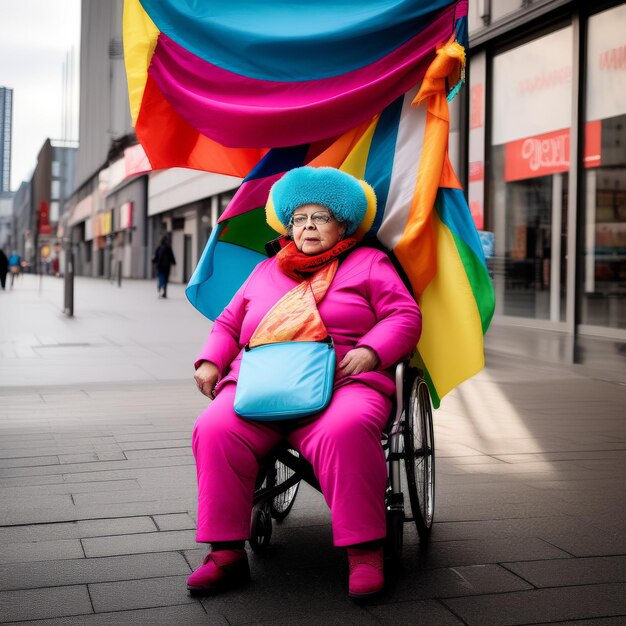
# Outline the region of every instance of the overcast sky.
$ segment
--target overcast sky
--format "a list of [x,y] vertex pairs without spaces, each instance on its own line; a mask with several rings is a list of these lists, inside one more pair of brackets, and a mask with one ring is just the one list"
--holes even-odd
[[77,139],[78,129],[78,108],[77,93],[74,94],[74,118],[71,124],[64,122],[63,111],[64,92],[63,69],[69,51],[74,47],[74,66],[78,77],[80,28],[80,0],[0,0],[0,86],[12,88],[14,98],[12,144],[11,190],[16,190],[21,181],[29,177],[36,164],[37,155],[46,138],[62,139],[62,131],[67,128],[66,139]]

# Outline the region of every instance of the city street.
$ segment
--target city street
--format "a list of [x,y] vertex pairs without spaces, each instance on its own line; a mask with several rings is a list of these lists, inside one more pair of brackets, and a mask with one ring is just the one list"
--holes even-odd
[[435,523],[429,547],[420,546],[414,526],[405,523],[405,545],[400,566],[389,570],[387,590],[374,602],[358,605],[347,599],[347,565],[344,551],[332,547],[329,512],[320,494],[302,485],[292,513],[274,529],[271,546],[263,556],[249,552],[253,580],[248,586],[217,596],[198,599],[188,595],[184,579],[201,562],[206,550],[195,542],[196,496],[195,467],[189,443],[194,420],[208,400],[194,386],[192,365],[211,324],[189,305],[181,285],[170,285],[167,300],[157,300],[156,281],[125,280],[121,287],[104,280],[78,277],[75,282],[75,318],[63,316],[63,280],[24,274],[12,290],[0,292],[0,623],[52,625],[343,624],[626,624],[626,538],[624,514],[626,467],[626,387],[615,375],[509,356],[490,343],[486,369],[445,398],[435,417],[437,468]]

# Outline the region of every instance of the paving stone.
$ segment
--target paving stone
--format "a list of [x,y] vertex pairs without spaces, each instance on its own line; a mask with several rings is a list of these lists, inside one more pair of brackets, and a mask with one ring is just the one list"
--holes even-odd
[[[144,442],[151,441],[188,440],[190,434],[187,430],[170,431],[164,432],[145,432],[118,434],[114,436],[117,443],[140,441]],[[146,401],[142,400],[142,404]]]
[[425,565],[433,568],[517,561],[524,559],[556,559],[571,558],[571,555],[545,542],[535,538],[512,538],[437,542],[427,551],[427,556],[424,560]]
[[186,586],[186,576],[169,576],[170,577],[134,580],[118,582],[89,584],[89,591],[95,612],[115,611],[160,606],[169,606],[181,604],[191,604],[197,601],[189,595]]
[[430,626],[455,626],[463,624],[448,608],[443,606],[436,601],[431,600],[429,601],[411,601],[399,603],[394,603],[392,608],[385,605],[366,607],[367,612],[373,615],[379,623],[397,626],[414,626],[417,624],[427,624]]
[[403,551],[400,567],[396,568],[389,566],[387,571],[388,601],[402,601],[491,594],[527,590],[534,588],[529,583],[498,565],[477,565],[435,569],[428,569],[427,560],[413,549]]
[[123,442],[119,443],[119,447],[124,451],[151,450],[179,448],[190,448],[191,444],[191,440],[189,436],[182,439],[175,439],[171,438],[166,440],[160,441],[156,440],[152,441],[141,441]]
[[84,557],[83,550],[79,540],[58,540],[48,541],[18,542],[0,545],[0,564],[23,562],[80,558]]
[[116,517],[126,517],[186,512],[192,510],[197,504],[194,497],[176,499],[116,504],[78,506],[71,507],[61,506],[51,508],[13,507],[9,509],[0,509],[0,525],[50,523],[91,519],[98,519]]
[[153,516],[154,521],[160,531],[179,530],[196,529],[196,524],[186,513],[183,514],[157,515]]
[[624,626],[626,620],[622,614],[618,617],[595,617],[591,619],[578,619],[572,621],[568,620],[564,622],[542,622],[538,624],[534,624],[533,626]]
[[[48,455],[49,456],[31,457],[23,457],[0,459],[0,468],[14,468],[25,467],[30,468],[40,466],[58,465],[60,462],[58,456]],[[3,474],[6,476],[10,474]]]
[[582,558],[511,563],[504,563],[505,567],[531,583],[536,587],[553,587],[618,582],[626,582],[626,556],[616,556],[614,557]]
[[196,547],[195,532],[190,530],[184,531],[168,531],[156,533],[124,535],[120,536],[83,539],[82,541],[87,557],[94,557],[164,551],[192,549]]
[[509,625],[527,624],[545,621],[549,622],[600,617],[626,616],[626,585],[617,583],[584,586],[564,587],[556,589],[542,589],[521,592],[442,600],[450,608],[469,625],[511,624]]
[[157,529],[153,521],[148,517],[129,517],[123,518],[96,520],[88,520],[73,522],[19,526],[8,526],[0,527],[0,544],[6,543],[44,541],[48,541],[60,539],[74,539],[84,537],[102,536],[156,531]]
[[82,520],[78,522],[80,537],[90,537],[118,535],[132,533],[143,533],[157,530],[152,520],[148,516],[142,517],[128,517],[97,520]]
[[596,530],[591,522],[565,516],[557,516],[553,517],[532,518],[524,519],[523,518],[471,521],[444,522],[437,519],[433,526],[430,542],[457,540],[484,539],[491,539],[513,537],[534,537],[541,538],[545,534],[560,532],[564,534],[575,532],[583,529]]
[[26,497],[39,498],[48,494],[74,494],[98,491],[113,491],[135,489],[139,490],[140,486],[136,480],[132,479],[128,480],[106,481],[97,483],[85,484],[76,483],[72,484],[66,483],[59,483],[43,486],[25,486],[4,488],[0,488],[0,498],[22,498]]
[[194,457],[190,447],[168,447],[170,448],[156,449],[134,450],[126,450],[125,453],[126,457],[130,460],[150,458],[173,457]]
[[50,587],[52,582],[57,586],[149,578],[177,575],[187,575],[191,572],[188,563],[181,554],[174,552],[157,553],[97,558],[87,558],[28,563],[22,562],[9,565],[0,565],[0,588],[5,590]]
[[[326,626],[365,626],[378,624],[382,623],[364,608],[355,605],[351,607],[329,611],[321,609],[305,614],[289,611],[268,620],[258,621],[252,613],[245,619],[230,622],[237,625],[252,624],[262,626],[274,626],[278,623],[282,626],[318,626],[322,624]],[[453,624],[459,624],[458,620]]]
[[279,625],[286,615],[295,623],[299,620],[311,620],[322,607],[328,614],[352,609],[353,603],[348,599],[346,585],[347,580],[345,571],[320,569],[308,569],[305,576],[301,571],[293,571],[275,570],[273,567],[265,570],[265,576],[255,572],[251,583],[223,594],[205,598],[201,600],[206,609],[224,615],[230,624],[241,624],[259,622],[272,622]]
[[81,445],[70,446],[64,445],[48,445],[46,446],[36,447],[32,446],[26,449],[14,450],[0,450],[0,460],[8,460],[12,458],[21,458],[40,457],[65,455],[84,454],[85,446]]
[[[569,533],[563,532],[558,529],[542,532],[540,536],[557,547],[578,557],[592,556],[619,555],[626,553],[626,534],[622,528],[621,532],[615,532],[583,529]],[[616,514],[623,521],[623,505]]]
[[36,476],[22,477],[0,478],[0,488],[6,488],[28,486],[38,486],[54,484],[63,484],[62,476],[52,475],[49,476]]
[[92,607],[86,585],[76,585],[78,586],[55,587],[31,590],[13,591],[0,591],[0,622],[4,623],[10,621],[60,617],[93,613]]
[[228,626],[228,622],[221,616],[216,614],[207,615],[201,604],[198,602],[194,604],[125,611],[120,611],[54,619],[10,623],[5,626],[140,626],[144,625],[157,626],[171,626],[176,623],[185,626]]
[[91,472],[98,472],[114,470],[126,470],[158,466],[163,467],[182,465],[190,465],[194,464],[193,456],[189,459],[175,458],[153,458],[149,454],[139,459],[135,460],[128,459],[123,461],[101,461],[90,466],[89,464],[79,464],[67,466],[60,465],[57,457],[54,457],[56,465],[46,464],[42,467],[32,466],[33,467],[21,466],[6,466],[12,468],[3,471],[3,476],[7,477],[18,476],[53,475],[57,474],[70,475],[81,473],[82,474],[87,474]]

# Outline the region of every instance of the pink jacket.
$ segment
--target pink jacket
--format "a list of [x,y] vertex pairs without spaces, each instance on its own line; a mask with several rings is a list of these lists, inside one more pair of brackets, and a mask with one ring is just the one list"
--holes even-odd
[[[421,314],[418,306],[404,285],[387,256],[377,249],[361,247],[349,254],[341,264],[323,300],[318,306],[320,314],[334,341],[338,365],[346,353],[353,348],[365,346],[375,350],[380,362],[377,370],[353,376],[336,375],[335,388],[350,381],[362,382],[389,396],[395,392],[394,376],[388,369],[411,352],[416,345],[421,333]],[[274,257],[259,263],[215,322],[211,332],[196,362],[197,367],[204,359],[212,362],[219,368],[221,379],[216,392],[227,382],[237,380],[243,349],[267,311],[297,283],[280,271]]]

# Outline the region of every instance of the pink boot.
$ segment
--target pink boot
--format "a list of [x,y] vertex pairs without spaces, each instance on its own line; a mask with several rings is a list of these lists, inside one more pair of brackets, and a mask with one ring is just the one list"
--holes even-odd
[[205,558],[202,565],[187,578],[187,589],[193,592],[210,592],[222,590],[250,581],[250,571],[246,552],[243,548],[234,550],[220,550],[209,553]]
[[383,548],[369,549],[351,547],[347,548],[349,566],[349,597],[359,599],[365,598],[379,593],[384,588],[383,557]]

